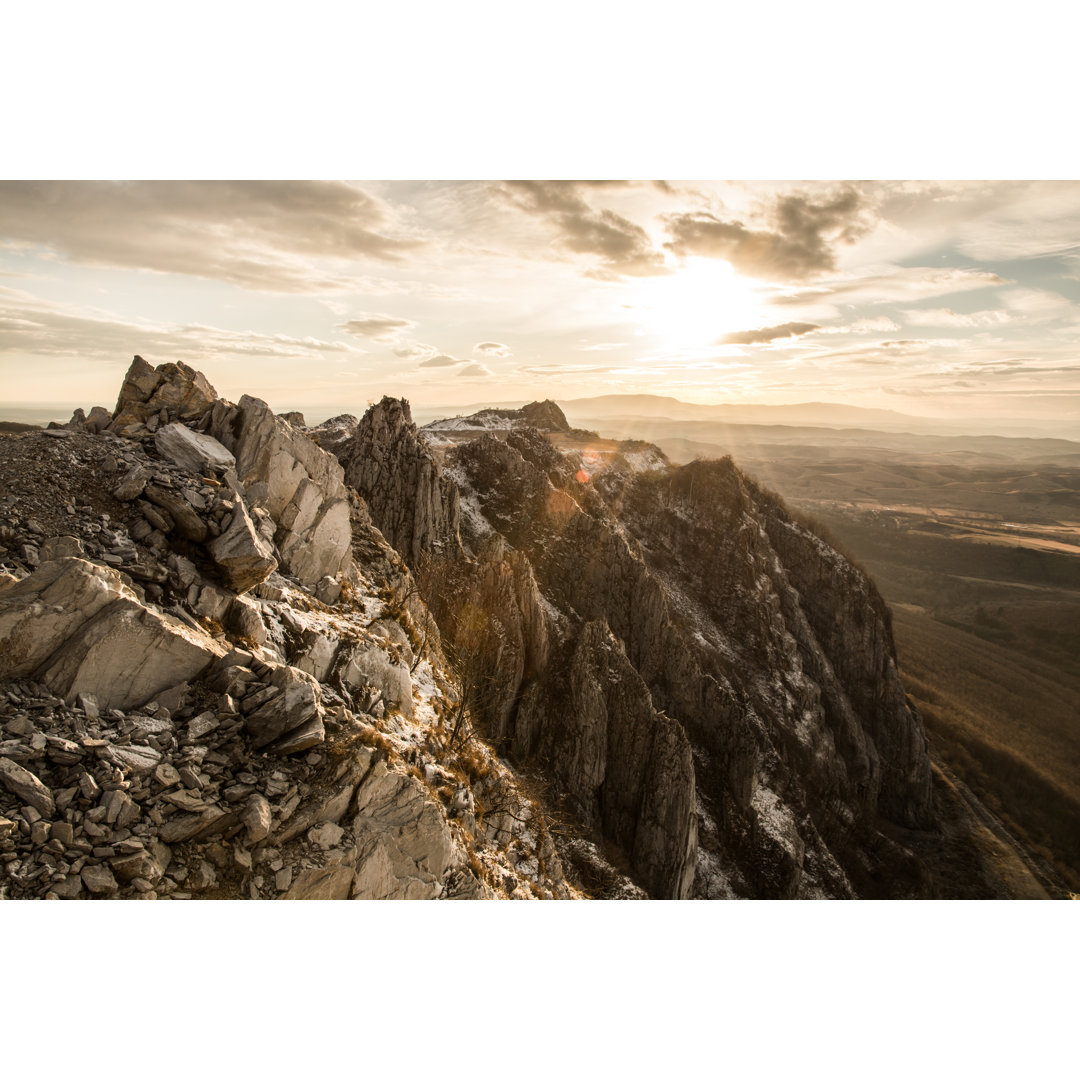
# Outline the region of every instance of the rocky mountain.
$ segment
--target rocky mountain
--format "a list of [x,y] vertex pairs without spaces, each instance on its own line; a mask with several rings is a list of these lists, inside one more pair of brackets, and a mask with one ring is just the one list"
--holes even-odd
[[655,448],[626,443],[600,456],[575,446],[559,408],[549,401],[443,428],[416,429],[407,402],[386,397],[359,419],[341,415],[314,429],[248,395],[232,405],[185,364],[150,365],[135,357],[115,409],[77,413],[65,428],[0,435],[0,856],[4,894],[19,897],[871,897],[940,895],[941,807],[921,722],[897,676],[888,612],[870,580],[725,459],[673,468]]

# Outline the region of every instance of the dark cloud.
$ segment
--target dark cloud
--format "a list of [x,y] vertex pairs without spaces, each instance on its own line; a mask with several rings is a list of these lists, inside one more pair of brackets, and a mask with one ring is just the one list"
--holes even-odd
[[394,339],[400,332],[412,328],[416,324],[410,320],[379,313],[361,313],[358,317],[341,324],[340,328],[352,335],[380,341]]
[[341,290],[350,286],[349,277],[317,270],[307,261],[313,257],[396,260],[418,245],[412,238],[388,236],[391,215],[386,204],[353,185],[338,182],[248,181],[139,181],[135,182],[13,181],[0,184],[0,235],[11,240],[43,245],[76,262],[184,274],[224,281],[247,289],[304,293]]
[[544,218],[557,228],[559,246],[570,252],[598,257],[602,263],[590,275],[605,278],[660,275],[671,271],[665,266],[662,253],[654,249],[646,231],[628,219],[609,210],[597,210],[588,205],[579,193],[579,189],[623,185],[622,181],[506,181],[500,188],[522,211]]
[[819,324],[812,323],[791,322],[755,330],[730,333],[719,339],[717,344],[757,344],[806,334],[821,328]]
[[448,354],[439,354],[421,362],[419,367],[442,367],[455,366],[465,362]]
[[764,228],[750,228],[738,220],[721,218],[706,212],[669,214],[664,217],[671,239],[665,246],[676,254],[715,257],[727,261],[741,274],[775,281],[801,281],[836,269],[835,249],[839,244],[851,244],[869,229],[871,221],[865,201],[857,188],[847,186],[828,195],[790,194],[778,197],[765,213]]
[[508,346],[501,343],[493,342],[483,342],[474,346],[473,352],[483,355],[504,358],[510,357],[512,354]]

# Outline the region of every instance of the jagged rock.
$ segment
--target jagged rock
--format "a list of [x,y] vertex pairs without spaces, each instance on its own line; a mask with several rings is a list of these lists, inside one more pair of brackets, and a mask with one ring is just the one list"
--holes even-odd
[[148,483],[143,493],[147,500],[166,511],[178,533],[186,539],[196,543],[206,540],[209,533],[206,523],[184,498],[170,491]]
[[182,423],[171,423],[159,429],[154,438],[156,448],[162,456],[187,471],[203,475],[220,474],[235,466],[236,462],[231,452],[213,437],[193,431]]
[[326,851],[338,845],[344,834],[343,827],[331,822],[326,822],[308,831],[307,838],[311,843]]
[[50,689],[72,702],[79,693],[93,693],[103,708],[128,708],[145,703],[178,681],[196,678],[225,650],[205,634],[193,630],[178,619],[146,608],[135,601],[124,598],[111,603],[81,627],[77,635],[69,638],[37,668],[37,677]]
[[232,522],[227,530],[204,546],[220,570],[230,588],[239,593],[245,592],[266,579],[278,566],[271,546],[259,535],[242,500],[238,498],[232,514]]
[[339,457],[338,450],[354,436],[359,421],[356,416],[349,414],[341,414],[325,421],[321,424],[307,432],[308,436],[327,452]]
[[0,595],[0,678],[21,678],[30,675],[90,620],[107,607],[121,600],[134,601],[134,594],[124,586],[119,574],[81,559],[67,558],[43,563],[36,571]]
[[267,639],[267,633],[258,604],[245,596],[237,596],[231,601],[226,618],[226,626],[241,638],[261,646]]
[[272,819],[270,803],[262,795],[254,794],[249,800],[240,816],[240,820],[246,830],[246,840],[249,845],[254,845],[266,839],[270,834],[272,826]]
[[101,406],[93,406],[86,420],[86,425],[88,429],[98,433],[105,430],[111,422],[112,416],[109,410]]
[[407,718],[413,716],[412,682],[408,668],[404,663],[394,663],[384,649],[373,645],[358,647],[349,651],[344,660],[338,664],[338,675],[344,685],[355,688],[367,685],[376,688],[389,706],[400,709]]
[[86,559],[86,554],[82,542],[76,537],[68,535],[47,538],[40,547],[40,556],[42,563],[64,558],[75,558]]
[[276,525],[274,539],[284,566],[304,584],[315,585],[323,576],[334,576],[351,566],[350,546],[349,501],[340,464],[289,423],[275,416],[264,401],[245,395],[235,407],[220,401],[213,409],[209,431],[236,455],[236,472],[249,503],[266,510]]
[[56,808],[51,792],[34,774],[9,758],[0,756],[0,785],[17,797],[21,802],[31,806],[45,817],[50,818],[55,814]]
[[136,465],[131,468],[122,478],[118,484],[113,490],[114,497],[123,502],[130,502],[142,495],[148,481],[152,475],[151,470],[142,465]]
[[244,727],[252,735],[254,748],[261,749],[288,733],[316,721],[318,729],[322,728],[319,684],[308,674],[295,668],[283,665],[274,668],[269,678],[270,685],[278,692],[245,716]]
[[358,490],[370,507],[372,518],[385,537],[414,569],[424,552],[438,551],[448,554],[460,550],[458,493],[454,484],[445,477],[431,450],[419,435],[412,419],[408,403],[402,400],[385,397],[366,412],[353,437],[335,450],[345,467],[345,480]]
[[200,418],[217,398],[216,392],[202,374],[181,363],[167,363],[154,368],[139,356],[135,356],[124,380],[108,431],[121,435],[138,436],[146,433],[149,420],[165,412],[171,420],[190,420]]

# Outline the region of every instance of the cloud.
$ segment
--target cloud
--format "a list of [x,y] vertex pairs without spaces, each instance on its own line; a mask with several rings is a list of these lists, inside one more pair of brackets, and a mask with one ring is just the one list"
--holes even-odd
[[[428,367],[442,367],[455,366],[465,362],[448,354],[439,354],[425,360],[418,365],[423,368]],[[481,365],[472,365],[476,367]]]
[[422,343],[405,341],[392,350],[395,356],[405,359],[414,359],[429,358],[435,356],[439,350],[434,346]]
[[917,326],[969,328],[978,327],[998,326],[1009,322],[1011,318],[1008,312],[998,309],[991,309],[968,313],[960,313],[947,308],[936,308],[932,309],[909,309],[898,312],[907,323]]
[[399,260],[419,245],[413,237],[392,234],[393,216],[388,205],[354,185],[337,182],[261,181],[139,181],[133,182],[15,181],[0,183],[0,234],[10,240],[44,246],[72,261],[97,266],[143,269],[220,280],[246,289],[292,293],[314,293],[349,289],[352,279],[340,271],[328,272],[311,264],[311,258]]
[[779,325],[741,332],[729,333],[718,340],[716,344],[757,344],[806,334],[821,328],[818,324],[812,323],[790,322]]
[[670,273],[662,254],[654,248],[646,231],[630,220],[607,209],[598,210],[588,205],[578,192],[579,187],[623,186],[626,182],[506,181],[499,188],[513,204],[526,213],[541,218],[555,227],[558,245],[568,252],[599,257],[600,266],[589,271],[589,276],[610,280],[626,276],[650,276]]
[[582,346],[579,351],[592,352],[592,351],[603,352],[626,347],[628,343],[622,342],[605,342]]
[[848,185],[827,194],[793,193],[777,197],[763,213],[763,228],[752,228],[735,219],[724,219],[705,211],[664,215],[671,238],[665,247],[679,256],[703,256],[723,259],[741,274],[773,281],[802,281],[836,269],[835,248],[841,244],[851,244],[867,232],[873,222],[864,198],[855,187]]
[[312,336],[302,338],[251,331],[239,332],[201,324],[156,324],[146,321],[125,321],[106,312],[62,310],[42,302],[9,302],[0,290],[0,353],[39,358],[64,358],[107,363],[129,362],[131,354],[138,353],[155,363],[178,359],[198,365],[215,356],[311,359],[333,356],[346,359],[363,355],[365,351],[345,342],[328,341]]
[[473,352],[482,355],[500,358],[507,358],[513,355],[507,345],[495,342],[483,342],[474,346]]
[[410,320],[379,313],[361,313],[359,316],[340,325],[341,329],[354,336],[371,338],[376,341],[395,340],[401,332],[417,325]]
[[491,376],[493,373],[485,365],[473,362],[456,373],[460,376]]
[[960,268],[908,267],[889,267],[878,272],[847,279],[827,282],[820,285],[777,295],[769,302],[775,305],[786,306],[825,303],[878,303],[927,299],[1012,283],[993,272]]

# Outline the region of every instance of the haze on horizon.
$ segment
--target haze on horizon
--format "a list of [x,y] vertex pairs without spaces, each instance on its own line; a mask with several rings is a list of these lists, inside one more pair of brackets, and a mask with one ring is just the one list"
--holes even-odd
[[978,419],[1033,418],[1080,426],[1080,182],[647,182],[643,181],[373,182],[0,182],[0,408],[111,404],[134,352],[155,364],[179,359],[201,369],[225,397],[254,392],[277,409],[302,409],[315,422],[335,412],[359,412],[386,393],[424,408],[544,398],[566,400],[610,393],[657,394],[707,404],[834,402],[931,417]]

